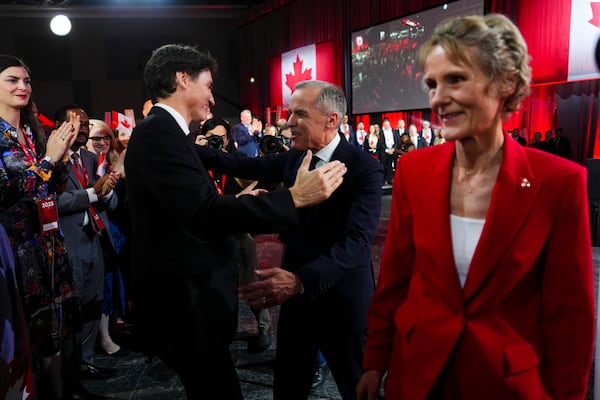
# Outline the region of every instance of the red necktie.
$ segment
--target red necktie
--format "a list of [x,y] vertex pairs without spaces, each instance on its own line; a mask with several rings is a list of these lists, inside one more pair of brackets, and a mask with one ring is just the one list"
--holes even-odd
[[[89,177],[86,169],[78,153],[72,153],[73,161],[73,165],[75,169],[75,173],[83,188],[87,188],[89,184]],[[100,235],[105,228],[104,224],[95,209],[93,205],[90,204],[88,211],[89,215],[89,219],[91,226],[95,233]]]

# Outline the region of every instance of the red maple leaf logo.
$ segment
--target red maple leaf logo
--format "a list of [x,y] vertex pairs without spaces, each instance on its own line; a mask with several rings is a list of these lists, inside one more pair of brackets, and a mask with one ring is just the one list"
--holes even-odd
[[120,120],[121,125],[122,125],[126,128],[128,129],[131,128],[131,124],[126,120],[125,119],[121,121]]
[[303,62],[297,54],[296,60],[293,64],[293,73],[285,73],[286,81],[286,86],[294,93],[295,84],[298,82],[312,79],[312,68],[310,68],[303,70]]
[[593,17],[588,22],[597,27],[600,27],[600,2],[591,2],[590,5],[592,9],[592,11]]

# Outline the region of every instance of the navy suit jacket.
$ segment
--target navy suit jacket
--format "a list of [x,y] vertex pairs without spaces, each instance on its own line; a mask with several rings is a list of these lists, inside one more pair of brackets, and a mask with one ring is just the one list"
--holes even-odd
[[[344,162],[348,170],[341,185],[328,200],[316,206],[298,210],[300,228],[282,232],[279,237],[285,245],[282,267],[295,273],[303,283],[305,293],[301,296],[308,300],[308,306],[317,326],[336,331],[351,331],[366,328],[366,315],[374,287],[374,280],[371,262],[371,245],[379,220],[381,206],[383,173],[381,164],[364,152],[341,140],[331,159]],[[207,148],[197,147],[205,163],[208,167],[225,168],[230,175],[253,179],[258,178],[284,182],[285,187],[292,186],[305,153],[293,149],[281,154],[254,159],[243,159]]]

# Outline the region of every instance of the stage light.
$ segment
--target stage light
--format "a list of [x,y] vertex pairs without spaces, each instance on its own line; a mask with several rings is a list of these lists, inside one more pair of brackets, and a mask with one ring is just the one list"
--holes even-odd
[[443,8],[445,11],[448,7],[448,5],[446,2],[443,6]]
[[254,83],[255,82],[255,78],[254,77],[250,77],[249,80],[250,83]]
[[71,30],[71,23],[68,17],[64,15],[57,15],[53,17],[50,23],[50,28],[53,33],[58,36],[64,36],[68,34]]

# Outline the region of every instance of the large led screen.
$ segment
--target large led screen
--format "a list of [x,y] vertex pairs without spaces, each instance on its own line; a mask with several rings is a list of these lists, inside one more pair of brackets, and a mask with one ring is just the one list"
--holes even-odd
[[418,51],[438,23],[452,16],[463,15],[482,15],[484,8],[483,0],[459,0],[437,7],[353,32],[351,38],[352,114],[362,114],[428,108],[427,96],[422,88],[421,73],[418,63]]

